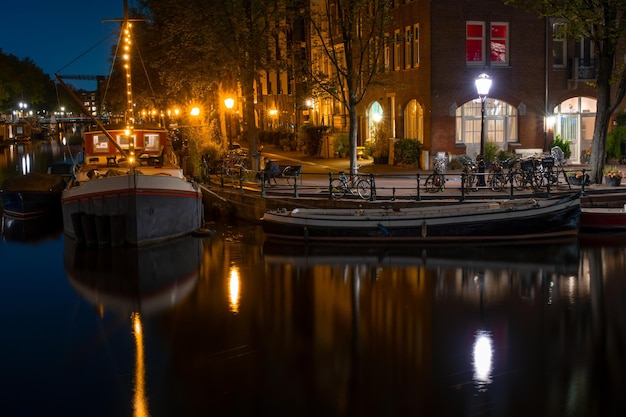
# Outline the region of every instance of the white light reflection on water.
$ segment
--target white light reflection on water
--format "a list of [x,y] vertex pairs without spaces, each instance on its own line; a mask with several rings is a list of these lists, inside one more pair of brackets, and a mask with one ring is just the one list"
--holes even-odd
[[475,385],[479,391],[485,391],[488,385],[492,383],[493,353],[493,341],[491,332],[480,330],[475,333],[475,339],[473,349],[473,363],[474,373],[473,377]]

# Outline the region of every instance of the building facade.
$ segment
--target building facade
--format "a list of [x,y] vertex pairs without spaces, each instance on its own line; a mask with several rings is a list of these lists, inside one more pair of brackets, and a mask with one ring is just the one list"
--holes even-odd
[[496,143],[501,150],[513,151],[548,151],[555,136],[559,135],[570,142],[572,162],[579,162],[581,153],[590,146],[595,119],[595,91],[588,83],[596,78],[591,44],[585,40],[567,40],[559,37],[559,20],[543,18],[503,4],[502,0],[436,0],[395,0],[392,8],[393,18],[389,28],[384,60],[389,77],[385,85],[371,87],[359,110],[359,143],[367,141],[376,123],[387,123],[390,137],[419,139],[431,155],[440,152],[475,156],[480,152],[481,108],[474,81],[479,74],[487,73],[493,81],[486,103],[485,123],[486,141]]

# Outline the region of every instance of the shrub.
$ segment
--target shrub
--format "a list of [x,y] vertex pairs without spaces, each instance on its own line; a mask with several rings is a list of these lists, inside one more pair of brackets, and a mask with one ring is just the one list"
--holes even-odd
[[607,134],[606,143],[606,156],[608,160],[613,158],[618,159],[622,159],[622,143],[626,138],[626,126],[616,126],[612,131]]
[[304,124],[301,129],[306,148],[309,155],[318,155],[320,151],[324,132],[328,129],[328,126],[317,125],[309,124]]
[[395,158],[395,162],[410,165],[418,165],[420,160],[422,143],[416,139],[399,139],[394,145]]
[[499,149],[498,145],[493,142],[486,142],[484,145],[484,158],[485,162],[493,162],[496,160],[498,153],[500,149]]
[[556,135],[556,136],[550,147],[551,148],[558,146],[563,152],[566,159],[569,159],[571,155],[571,151],[570,147],[569,142],[567,139],[563,139],[560,135]]

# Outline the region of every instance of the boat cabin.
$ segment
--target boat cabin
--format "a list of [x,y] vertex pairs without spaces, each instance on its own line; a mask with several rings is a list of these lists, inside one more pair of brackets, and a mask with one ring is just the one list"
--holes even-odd
[[[133,154],[138,165],[162,165],[164,152],[167,145],[168,133],[165,129],[136,129],[131,137],[127,136],[124,129],[117,129],[109,130],[109,134],[113,137],[121,149],[123,149],[129,155]],[[124,156],[110,141],[104,132],[100,131],[94,131],[90,132],[85,132],[85,152],[86,158],[85,162],[89,164],[116,165],[124,160]]]

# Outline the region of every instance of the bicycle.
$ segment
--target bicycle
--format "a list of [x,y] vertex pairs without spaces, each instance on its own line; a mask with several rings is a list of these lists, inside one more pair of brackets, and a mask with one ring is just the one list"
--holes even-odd
[[544,183],[544,177],[543,173],[539,168],[539,162],[534,158],[520,160],[520,169],[513,173],[514,179],[514,187],[519,190],[523,190],[524,188],[531,187],[536,191],[543,187]]
[[330,191],[333,198],[340,199],[344,197],[348,193],[352,195],[356,195],[365,200],[370,198],[371,194],[371,185],[369,180],[360,178],[358,174],[353,175],[349,180],[344,171],[341,171],[338,178],[332,179],[330,185]]
[[478,181],[478,166],[473,160],[469,159],[463,162],[463,178],[465,182],[464,187],[469,190],[473,191],[477,191],[479,186]]
[[444,156],[443,158],[437,157],[433,157],[433,172],[427,178],[425,182],[425,190],[428,192],[435,192],[442,191],[445,187],[445,182],[446,160]]
[[[515,189],[520,190],[525,187],[519,185],[519,178],[523,176],[519,171],[515,170],[515,166],[519,163],[519,159],[513,159],[509,158],[501,163],[498,159],[492,163],[487,180],[488,184],[492,190],[496,192],[500,191],[508,186],[508,184],[512,183]],[[509,169],[505,174],[504,168]]]

